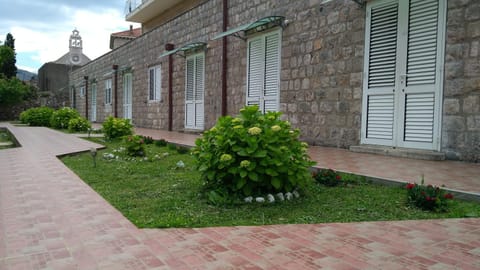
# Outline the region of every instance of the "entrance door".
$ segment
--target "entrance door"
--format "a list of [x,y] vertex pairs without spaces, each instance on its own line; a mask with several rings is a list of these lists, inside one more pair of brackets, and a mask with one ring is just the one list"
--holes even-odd
[[203,130],[204,128],[204,59],[205,57],[203,52],[195,55],[188,56],[186,60],[186,82],[185,105],[185,128]]
[[93,84],[92,87],[91,105],[91,117],[90,121],[92,122],[96,122],[97,112],[97,88],[96,84]]
[[362,129],[362,143],[435,150],[439,150],[439,131],[442,87],[442,75],[445,20],[445,0],[379,0],[368,2],[367,13],[365,63],[364,67],[365,75],[364,81]]
[[124,119],[132,119],[132,73],[128,73],[124,75],[123,84],[124,91],[123,96]]

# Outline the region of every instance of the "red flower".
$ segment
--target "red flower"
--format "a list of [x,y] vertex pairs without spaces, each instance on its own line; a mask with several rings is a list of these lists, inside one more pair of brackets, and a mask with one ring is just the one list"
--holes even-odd
[[444,198],[447,199],[453,199],[453,194],[449,193],[448,193],[444,195]]
[[340,175],[336,175],[336,180],[340,181],[341,180],[341,176]]
[[426,196],[426,200],[429,201],[433,200],[432,199],[430,196]]
[[415,187],[415,184],[411,183],[409,183],[406,185],[406,189],[410,190],[411,189]]

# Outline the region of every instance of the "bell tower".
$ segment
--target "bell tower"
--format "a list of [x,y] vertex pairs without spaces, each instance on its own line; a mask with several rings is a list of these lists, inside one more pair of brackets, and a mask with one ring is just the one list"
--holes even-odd
[[82,49],[82,40],[78,30],[74,29],[76,30],[73,30],[69,40],[70,58],[69,60],[71,64],[75,65],[79,65],[81,61]]

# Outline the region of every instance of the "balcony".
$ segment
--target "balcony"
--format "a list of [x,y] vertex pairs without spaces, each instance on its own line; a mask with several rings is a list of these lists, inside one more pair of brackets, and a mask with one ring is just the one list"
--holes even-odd
[[182,0],[127,0],[125,8],[126,21],[142,23],[142,24],[149,21],[176,5],[182,2]]

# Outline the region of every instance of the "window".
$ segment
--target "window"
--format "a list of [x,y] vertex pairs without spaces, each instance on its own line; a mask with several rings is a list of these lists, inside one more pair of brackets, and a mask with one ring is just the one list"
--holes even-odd
[[277,30],[260,36],[253,37],[248,40],[248,49],[247,58],[248,62],[247,69],[247,90],[246,105],[258,105],[261,112],[280,110],[279,109],[280,59],[281,51],[281,31]]
[[71,107],[75,109],[76,107],[76,97],[75,88],[73,85],[71,88],[71,93],[70,91],[71,96],[70,97]]
[[149,69],[149,100],[152,101],[159,101],[161,96],[161,66],[155,66],[150,68]]
[[107,79],[105,82],[105,104],[112,104],[112,79]]
[[84,97],[85,95],[85,86],[81,86],[80,89],[80,97]]

